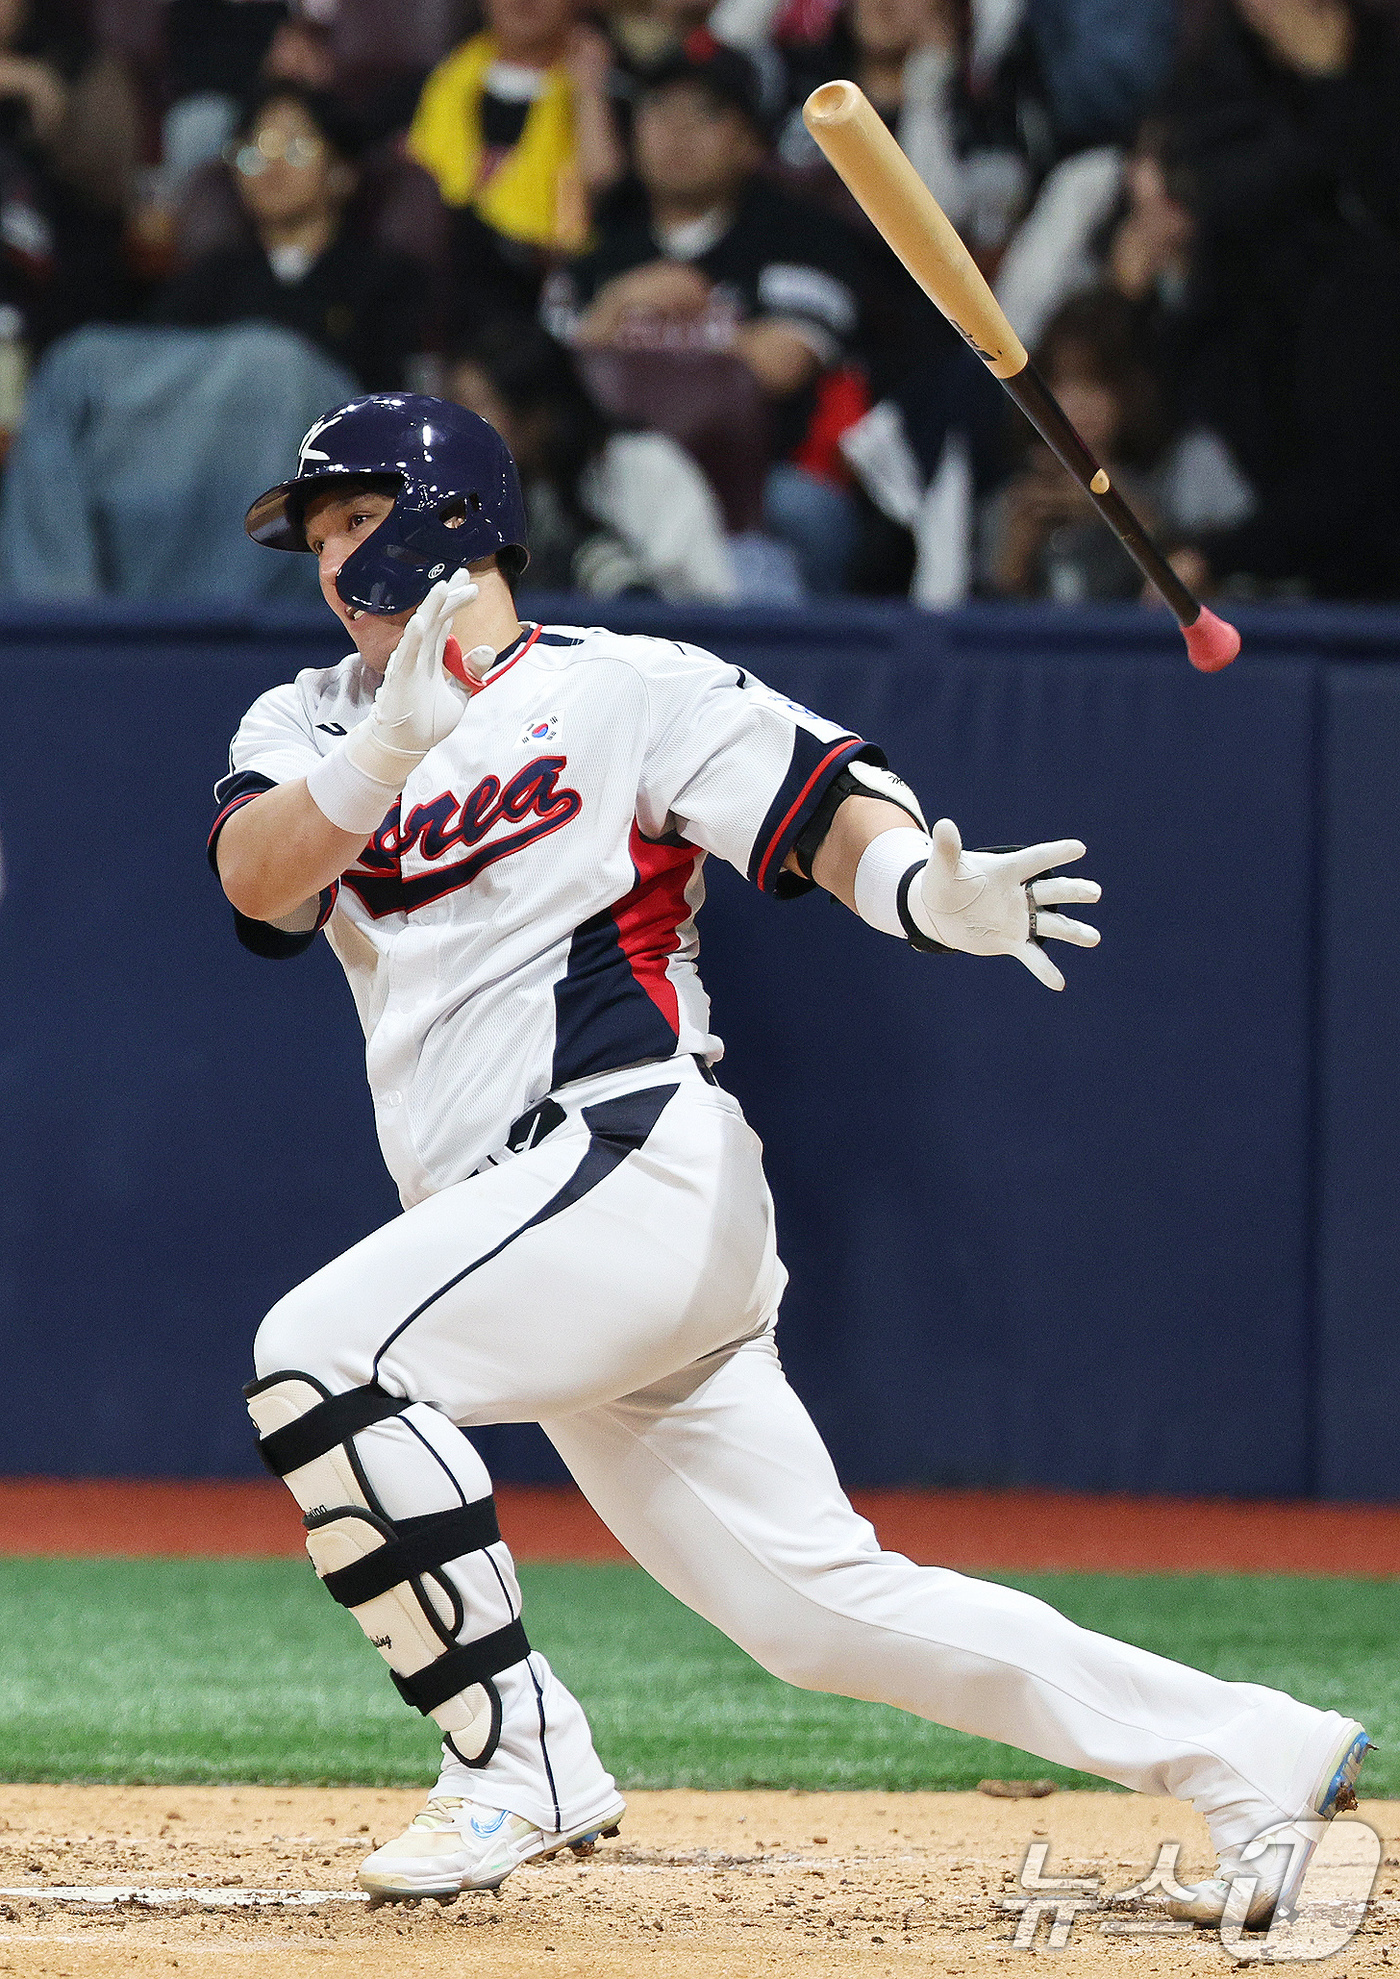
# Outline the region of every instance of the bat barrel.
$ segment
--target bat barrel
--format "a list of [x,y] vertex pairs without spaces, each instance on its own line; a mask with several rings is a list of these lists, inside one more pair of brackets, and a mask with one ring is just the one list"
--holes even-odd
[[862,91],[852,82],[837,79],[814,90],[804,105],[804,121],[815,141],[908,272],[993,372],[1004,381],[1025,367],[1028,356],[959,235]]

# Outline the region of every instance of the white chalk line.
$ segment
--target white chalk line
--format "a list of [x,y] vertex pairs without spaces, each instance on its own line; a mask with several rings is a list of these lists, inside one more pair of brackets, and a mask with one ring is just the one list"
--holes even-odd
[[303,1908],[330,1902],[365,1903],[370,1899],[365,1891],[295,1891],[222,1887],[212,1888],[151,1887],[118,1885],[71,1886],[31,1886],[0,1888],[0,1899],[23,1899],[105,1907],[132,1906],[146,1909],[193,1902],[210,1909]]
[[[158,1908],[190,1903],[212,1910],[307,1908],[326,1903],[364,1904],[370,1901],[368,1892],[340,1890],[285,1890],[219,1886],[206,1887],[113,1885],[26,1885],[0,1889],[0,1898],[87,1905],[96,1908]],[[815,1863],[797,1858],[768,1864],[631,1864],[598,1860],[577,1867],[576,1874],[583,1875],[605,1870],[610,1875],[714,1876],[741,1867],[748,1873],[767,1875],[814,1865],[827,1869],[837,1866],[830,1857]],[[463,1891],[463,1897],[487,1895],[491,1892]],[[551,1873],[545,1864],[545,1878]]]
[[[265,1953],[270,1956],[285,1955],[289,1944],[285,1937],[252,1938],[242,1937],[219,1943],[209,1943],[195,1937],[164,1941],[178,1946],[181,1958],[233,1956],[246,1958],[250,1954]],[[94,1940],[91,1934],[46,1931],[42,1933],[0,1932],[0,1945],[22,1945],[26,1947],[78,1946],[93,1947]],[[297,1942],[296,1949],[298,1956],[322,1953],[343,1956],[345,1941],[324,1942],[313,1938]]]

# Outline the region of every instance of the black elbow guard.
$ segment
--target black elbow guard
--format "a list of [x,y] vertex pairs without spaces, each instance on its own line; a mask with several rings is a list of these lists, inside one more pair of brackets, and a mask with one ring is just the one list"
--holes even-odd
[[818,806],[793,844],[793,851],[803,876],[811,881],[813,861],[830,828],[837,811],[849,796],[860,795],[881,799],[902,809],[921,830],[928,831],[928,826],[916,796],[897,774],[885,767],[861,760],[853,760],[844,765],[827,787]]

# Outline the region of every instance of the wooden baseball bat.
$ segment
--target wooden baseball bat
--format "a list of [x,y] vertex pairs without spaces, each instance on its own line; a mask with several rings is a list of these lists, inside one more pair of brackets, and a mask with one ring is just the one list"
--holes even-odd
[[836,80],[817,87],[804,104],[804,122],[826,157],[916,282],[1004,386],[1063,465],[1090,496],[1102,516],[1173,611],[1182,630],[1192,665],[1213,673],[1229,664],[1241,648],[1238,631],[1204,607],[1168,563],[1054,399],[958,234],[862,91],[850,81]]

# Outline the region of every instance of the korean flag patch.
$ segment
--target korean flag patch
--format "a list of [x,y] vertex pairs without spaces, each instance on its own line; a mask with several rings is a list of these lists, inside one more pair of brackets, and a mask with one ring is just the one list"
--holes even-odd
[[558,714],[551,714],[546,717],[534,721],[526,725],[520,736],[520,745],[526,747],[537,747],[553,741],[556,735],[559,719]]

